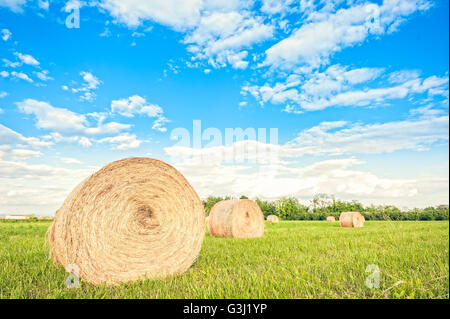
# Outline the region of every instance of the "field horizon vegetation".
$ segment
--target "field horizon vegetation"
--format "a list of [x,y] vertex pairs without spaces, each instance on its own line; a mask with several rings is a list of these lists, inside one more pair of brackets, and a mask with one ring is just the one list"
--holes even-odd
[[[50,257],[45,235],[51,221],[4,221],[0,223],[0,298],[203,298],[449,298],[449,221],[369,221],[362,228],[340,228],[338,222],[312,221],[282,221],[276,224],[266,223],[265,237],[256,239],[217,238],[206,234],[199,257],[189,270],[182,274],[164,279],[144,280],[113,287],[102,286],[97,287],[81,280],[79,288],[66,288],[68,274],[63,267],[55,265]],[[366,281],[373,282],[374,270],[378,270],[379,286],[370,288]]]
[[[261,209],[265,218],[269,215],[276,215],[282,220],[325,220],[327,216],[333,216],[338,220],[340,213],[348,211],[358,211],[364,216],[366,220],[390,220],[394,221],[399,220],[449,220],[449,205],[438,205],[421,208],[401,209],[393,205],[375,205],[365,206],[361,203],[355,200],[349,201],[338,200],[333,195],[321,194],[317,194],[311,201],[310,205],[302,204],[296,197],[285,197],[275,200],[263,200],[256,197],[255,201]],[[234,199],[238,197],[229,196],[210,196],[202,201],[207,215],[209,214],[213,206],[221,200]],[[40,216],[41,219],[53,218],[51,216]],[[239,199],[249,199],[244,194]],[[35,215],[31,213],[32,219],[36,219]]]

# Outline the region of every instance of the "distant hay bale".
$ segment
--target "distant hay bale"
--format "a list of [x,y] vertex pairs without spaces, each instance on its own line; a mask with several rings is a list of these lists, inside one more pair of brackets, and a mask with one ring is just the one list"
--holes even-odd
[[272,223],[278,223],[279,221],[279,217],[275,215],[271,215],[267,216],[267,222]]
[[328,216],[326,219],[327,222],[335,222],[335,217],[333,216]]
[[362,215],[358,212],[341,212],[339,220],[341,228],[342,227],[363,227],[365,219],[363,215]]
[[68,196],[59,210],[48,232],[48,236],[52,257],[56,263],[65,267],[75,264],[79,269],[81,278],[94,285],[102,284],[113,285],[145,278],[159,278],[182,273],[190,267],[198,256],[204,236],[205,216],[201,200],[186,179],[173,167],[159,160],[147,158],[128,158],[110,163],[80,183]]
[[209,230],[212,236],[238,238],[253,238],[262,237],[264,234],[264,216],[259,206],[254,201],[247,199],[243,199],[241,200],[224,200],[215,204],[211,210],[209,218]]

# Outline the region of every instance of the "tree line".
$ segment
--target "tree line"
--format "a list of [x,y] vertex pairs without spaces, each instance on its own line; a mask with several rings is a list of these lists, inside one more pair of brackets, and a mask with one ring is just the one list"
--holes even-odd
[[[261,209],[265,217],[272,214],[277,216],[283,220],[325,220],[327,216],[333,216],[338,220],[341,212],[352,211],[358,211],[364,216],[366,220],[392,220],[396,221],[409,220],[449,220],[449,209],[448,205],[442,205],[420,209],[418,208],[403,210],[391,205],[377,205],[365,206],[357,201],[348,201],[336,200],[333,195],[318,194],[312,200],[309,206],[302,204],[297,198],[291,197],[285,197],[273,201],[257,199],[255,201]],[[206,212],[209,214],[213,206],[219,201],[229,199],[234,199],[230,196],[220,197],[210,196],[203,201]],[[240,196],[241,200],[248,197]]]

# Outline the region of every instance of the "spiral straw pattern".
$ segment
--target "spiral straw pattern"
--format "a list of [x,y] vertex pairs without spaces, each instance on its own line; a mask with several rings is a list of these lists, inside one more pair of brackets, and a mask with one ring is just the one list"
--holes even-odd
[[205,214],[201,200],[186,179],[173,167],[159,160],[148,158],[128,158],[110,163],[80,183],[68,196],[59,210],[48,232],[51,254],[55,262],[65,267],[74,263],[80,270],[80,278],[95,285],[104,284],[111,285],[147,278],[159,278],[184,272],[191,266],[199,254],[204,236]]

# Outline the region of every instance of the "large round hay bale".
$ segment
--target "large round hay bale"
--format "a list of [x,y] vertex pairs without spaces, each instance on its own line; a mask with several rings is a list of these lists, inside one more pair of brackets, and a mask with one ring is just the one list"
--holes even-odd
[[147,158],[128,158],[110,163],[79,184],[69,195],[58,212],[48,234],[52,257],[56,263],[66,266],[74,264],[79,268],[79,277],[93,284],[116,284],[146,278],[159,278],[184,272],[191,266],[199,254],[204,236],[205,215],[201,200],[186,179],[173,167],[159,160]]
[[209,230],[212,236],[239,238],[253,238],[262,237],[264,233],[264,216],[259,206],[254,201],[247,199],[243,199],[241,200],[224,200],[215,204],[211,210],[209,218]]
[[327,222],[335,222],[335,217],[333,216],[328,216],[326,219]]
[[267,218],[267,222],[272,223],[278,223],[279,221],[279,217],[275,215],[268,215]]
[[363,227],[365,219],[359,212],[341,212],[339,220],[341,228],[342,227]]

